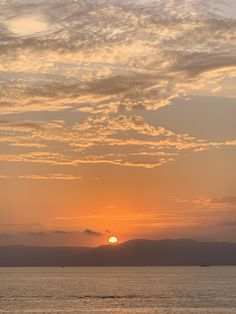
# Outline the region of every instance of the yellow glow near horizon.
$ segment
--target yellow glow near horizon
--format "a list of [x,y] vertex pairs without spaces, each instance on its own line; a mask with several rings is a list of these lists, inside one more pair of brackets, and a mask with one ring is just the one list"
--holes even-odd
[[108,241],[110,244],[117,244],[119,241],[117,237],[113,236],[109,238]]

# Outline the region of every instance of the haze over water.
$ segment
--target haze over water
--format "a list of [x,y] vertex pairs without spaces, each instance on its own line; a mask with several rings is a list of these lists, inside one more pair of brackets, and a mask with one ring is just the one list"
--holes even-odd
[[185,314],[236,313],[236,267],[212,267],[208,268],[192,267],[128,267],[119,268],[115,267],[93,268],[81,267],[83,268],[0,268],[0,313],[84,313],[91,313],[96,314],[101,313],[130,314],[165,314],[170,313]]

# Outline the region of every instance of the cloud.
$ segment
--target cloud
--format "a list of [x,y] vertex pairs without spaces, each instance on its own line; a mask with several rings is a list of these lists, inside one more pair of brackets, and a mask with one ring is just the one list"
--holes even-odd
[[58,230],[53,230],[52,233],[61,235],[65,235],[71,233],[70,231]]
[[[191,152],[199,152],[229,146],[235,147],[235,141],[215,142],[193,137],[189,134],[176,134],[169,130],[149,124],[145,121],[145,111],[158,109],[169,104],[177,97],[197,93],[210,95],[215,91],[220,91],[227,77],[236,78],[236,62],[235,53],[236,35],[235,9],[230,11],[231,1],[204,0],[142,1],[84,1],[61,0],[51,1],[0,1],[0,53],[2,60],[0,67],[0,114],[2,118],[0,124],[0,143],[3,147],[0,157],[0,161],[43,163],[50,165],[79,165],[85,163],[97,164],[102,163],[122,166],[152,168],[161,166]],[[32,175],[21,178],[44,180],[70,180],[79,179],[68,174],[50,175]],[[74,114],[74,123],[66,121],[66,117],[69,112]],[[61,120],[51,120],[52,114],[60,115]],[[27,118],[36,112],[38,117],[31,120]],[[46,116],[45,120],[38,120],[42,116]]]
[[82,178],[83,177],[67,174],[57,174],[35,175],[31,174],[29,175],[10,176],[2,175],[0,175],[0,179],[14,179],[33,180],[67,180],[65,181],[81,180]]
[[194,207],[198,208],[215,209],[236,209],[236,197],[234,196],[211,197],[208,196],[198,196],[192,199],[176,199],[177,202],[184,203],[190,203],[194,205]]
[[0,175],[0,179],[11,179],[13,177],[5,175]]
[[96,241],[102,240],[102,233],[101,233],[88,229],[84,231],[74,230],[54,229],[36,228],[29,227],[28,231],[17,229],[12,230],[5,232],[0,232],[0,245],[14,245],[18,244],[38,246],[71,246],[73,242],[75,246],[76,245],[80,245],[85,243],[89,245],[96,243]]
[[[5,17],[0,18],[5,28],[5,41],[0,47],[0,51],[4,52],[5,60],[2,64],[2,74],[7,83],[2,86],[4,91],[2,96],[7,94],[6,101],[17,106],[18,110],[34,110],[31,104],[18,105],[14,104],[14,96],[18,95],[22,100],[26,97],[32,101],[38,99],[38,106],[47,107],[43,104],[45,100],[49,103],[61,99],[63,104],[57,104],[58,111],[65,106],[73,107],[72,103],[79,102],[81,97],[101,97],[108,101],[108,106],[112,106],[114,112],[120,105],[130,109],[141,105],[148,109],[152,109],[168,104],[171,99],[179,94],[179,84],[186,91],[202,84],[208,84],[209,80],[200,74],[217,70],[220,72],[229,67],[235,67],[235,32],[236,24],[234,19],[222,15],[220,10],[213,9],[213,0],[208,4],[204,1],[188,1],[178,0],[170,2],[162,1],[146,1],[137,3],[137,1],[112,1],[91,3],[84,1],[60,1],[53,2],[42,1],[36,5],[25,2],[16,4],[12,1],[1,3]],[[35,36],[12,36],[8,16],[15,16],[12,23],[20,20],[21,25],[27,25],[29,19],[36,11],[41,21],[47,22],[48,33]],[[222,3],[214,0],[214,9]],[[213,80],[220,78],[220,73],[215,73]],[[31,30],[35,29],[33,21]],[[14,48],[15,54],[11,53]]]
[[217,223],[220,225],[226,227],[236,227],[236,220],[231,220],[229,221],[221,221]]
[[90,229],[86,229],[83,233],[84,234],[87,236],[93,236],[98,237],[103,235],[99,232],[94,231]]
[[12,235],[8,233],[5,233],[1,232],[0,235],[0,241],[4,241],[3,242],[12,238]]
[[78,180],[82,179],[82,177],[70,175],[64,174],[52,174],[48,175],[30,175],[18,176],[19,179],[39,180]]
[[47,233],[43,232],[30,232],[29,235],[35,237],[33,236],[38,237],[42,237],[47,236]]
[[[205,151],[211,149],[218,149],[222,147],[235,147],[236,141],[214,142],[196,138],[188,134],[177,134],[162,127],[155,126],[145,122],[144,117],[137,115],[128,116],[119,114],[112,116],[98,116],[93,118],[86,116],[73,124],[67,125],[61,121],[41,122],[19,121],[6,121],[2,120],[0,123],[0,132],[1,136],[0,143],[5,144],[5,152],[0,153],[0,161],[38,163],[52,165],[65,165],[76,166],[82,164],[93,164],[104,163],[123,166],[127,166],[151,168],[158,167],[175,160],[180,156],[186,155],[188,153]],[[56,174],[38,174],[22,175],[18,177],[24,179],[47,180],[77,180],[82,178],[80,177],[62,173]],[[14,151],[16,147],[18,151]]]

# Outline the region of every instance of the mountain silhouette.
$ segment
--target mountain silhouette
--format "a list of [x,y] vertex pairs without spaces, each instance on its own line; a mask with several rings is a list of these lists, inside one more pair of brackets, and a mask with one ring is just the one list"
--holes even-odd
[[143,240],[142,239],[129,241],[116,245],[107,245],[94,248],[86,247],[48,247],[12,246],[0,246],[0,266],[11,267],[15,266],[19,267],[34,266],[127,266],[188,266],[211,265],[236,265],[236,243],[218,242],[201,242],[187,239],[169,240]]

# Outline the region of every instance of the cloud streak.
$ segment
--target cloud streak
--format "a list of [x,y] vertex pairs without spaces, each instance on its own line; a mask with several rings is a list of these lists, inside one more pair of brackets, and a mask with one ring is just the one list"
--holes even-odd
[[234,196],[213,197],[206,196],[198,196],[192,199],[176,199],[177,202],[181,203],[185,203],[195,205],[193,206],[197,208],[208,209],[217,209],[221,210],[228,209],[236,209],[236,197]]

